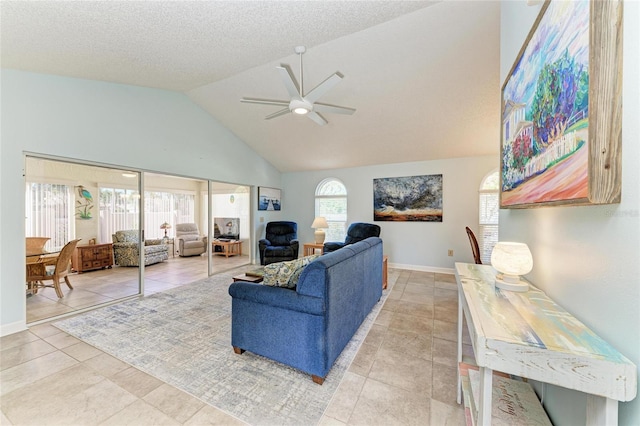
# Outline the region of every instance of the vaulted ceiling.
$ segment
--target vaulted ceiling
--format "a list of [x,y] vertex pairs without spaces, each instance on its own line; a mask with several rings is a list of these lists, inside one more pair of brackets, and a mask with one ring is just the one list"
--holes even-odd
[[[499,153],[500,99],[499,62],[499,1],[433,1],[74,1],[1,1],[0,8],[2,67],[43,73],[137,85],[183,92],[282,172],[326,169],[493,154]],[[345,78],[322,97],[320,102],[356,108],[354,115],[323,114],[329,123],[322,127],[303,116],[288,114],[267,121],[263,118],[281,107],[240,103],[242,97],[289,99],[275,66],[288,63],[299,81],[299,59],[292,49],[299,44],[308,47],[304,59],[304,82],[307,91],[338,70]]]

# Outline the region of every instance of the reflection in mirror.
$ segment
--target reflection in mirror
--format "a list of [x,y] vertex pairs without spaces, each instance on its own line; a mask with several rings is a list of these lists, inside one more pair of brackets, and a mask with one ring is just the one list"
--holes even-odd
[[[108,167],[30,156],[25,158],[26,203],[25,207],[27,247],[26,260],[27,324],[98,306],[141,294],[147,295],[172,289],[251,262],[249,187],[211,182],[213,194],[209,203],[208,181],[147,172],[143,176],[138,172],[116,167]],[[61,298],[54,288],[36,286],[36,272],[51,270],[67,243],[79,239],[70,257],[67,280],[60,278]],[[223,252],[212,255],[214,232],[209,233],[209,211],[227,221],[221,224],[226,236],[233,237],[235,246],[242,249],[229,256]],[[194,235],[184,248],[180,246],[179,229],[193,229]],[[144,223],[140,224],[142,206],[144,209]],[[144,176],[144,191],[139,191]],[[141,244],[141,229],[145,231]]]
[[[119,267],[114,261],[114,236],[116,232],[130,230],[137,236],[140,199],[138,192],[139,174],[130,171],[27,156],[25,160],[25,196],[26,277],[27,323],[32,323],[110,302],[123,298],[140,294],[139,272],[137,268]],[[51,280],[45,283],[54,287],[42,287],[37,279],[39,273],[54,275],[55,270],[59,276],[59,294]],[[45,241],[38,249],[34,249],[33,241],[39,240]],[[79,239],[74,248],[65,250],[69,243]],[[132,246],[138,251],[136,242],[128,242]],[[66,277],[61,276],[64,270]]]
[[211,182],[211,192],[210,203],[212,214],[212,263],[215,270],[227,270],[241,264],[247,264],[251,262],[251,253],[254,247],[251,241],[250,232],[250,187],[218,182]]

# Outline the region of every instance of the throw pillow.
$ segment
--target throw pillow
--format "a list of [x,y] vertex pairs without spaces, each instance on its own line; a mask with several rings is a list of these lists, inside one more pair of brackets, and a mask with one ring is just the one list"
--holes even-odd
[[264,278],[262,283],[265,285],[272,286],[283,287],[292,289],[296,287],[298,281],[301,273],[305,266],[317,258],[320,255],[312,255],[290,261],[273,263],[265,266],[264,269]]

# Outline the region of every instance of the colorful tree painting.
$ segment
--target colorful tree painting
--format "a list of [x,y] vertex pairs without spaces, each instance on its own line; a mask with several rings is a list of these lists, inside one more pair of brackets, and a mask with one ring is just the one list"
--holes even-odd
[[[569,2],[552,0],[542,11],[542,16],[532,31],[502,90],[503,112],[501,190],[501,206],[565,200],[569,197],[584,198],[588,190],[587,174],[581,171],[588,169],[587,154],[589,91],[589,1],[581,0]],[[560,187],[549,184],[552,173],[542,176],[550,169],[555,167],[561,181],[570,183]]]
[[552,63],[544,65],[537,79],[535,95],[532,104],[531,112],[534,129],[535,153],[537,154],[541,152],[554,141],[563,135],[571,118],[582,109],[588,110],[588,74],[582,65],[577,64],[566,48],[564,53],[559,59]]

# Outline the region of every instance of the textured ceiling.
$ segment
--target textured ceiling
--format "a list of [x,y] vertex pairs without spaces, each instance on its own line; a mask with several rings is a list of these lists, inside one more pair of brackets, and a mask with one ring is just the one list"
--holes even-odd
[[[424,1],[150,1],[0,2],[1,67],[182,91],[281,171],[313,170],[480,155],[497,154],[499,135],[499,2],[450,0],[442,2]],[[325,114],[329,124],[321,127],[306,118],[290,114],[268,121],[263,118],[279,108],[239,103],[241,97],[287,99],[287,93],[274,67],[282,63],[289,64],[299,79],[298,60],[292,49],[297,45],[306,45],[304,76],[306,88],[313,87],[338,70],[346,77],[319,101],[356,108],[354,116]]]

